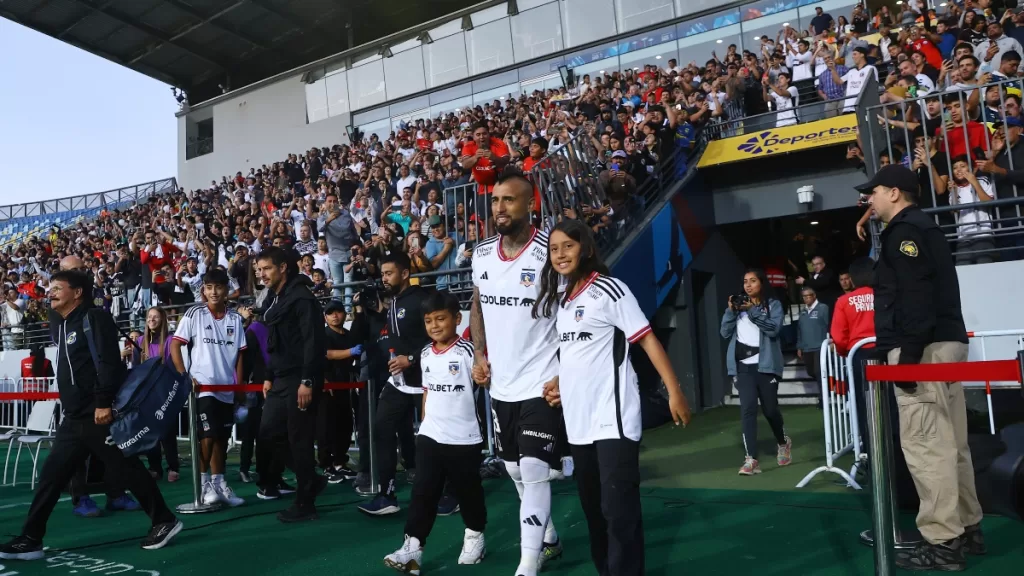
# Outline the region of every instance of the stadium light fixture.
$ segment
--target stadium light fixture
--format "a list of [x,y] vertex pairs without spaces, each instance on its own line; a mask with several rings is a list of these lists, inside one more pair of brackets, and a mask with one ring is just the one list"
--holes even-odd
[[720,44],[724,42],[723,41],[722,39],[718,39],[717,41],[716,39],[716,43]]
[[816,226],[820,223],[817,221],[811,221],[809,225]]
[[661,55],[657,55],[656,54],[655,59],[662,59],[662,56]]

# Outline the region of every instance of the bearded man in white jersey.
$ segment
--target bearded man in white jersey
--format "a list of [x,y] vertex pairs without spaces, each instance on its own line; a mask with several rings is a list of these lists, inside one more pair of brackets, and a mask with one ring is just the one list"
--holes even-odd
[[560,555],[562,549],[551,520],[551,491],[549,480],[558,474],[552,470],[561,468],[560,457],[566,444],[561,410],[548,405],[543,398],[544,386],[558,378],[558,344],[554,321],[546,318],[534,319],[530,310],[539,296],[540,273],[547,258],[547,234],[531,226],[530,215],[534,209],[533,185],[519,173],[500,177],[492,193],[492,213],[498,235],[478,243],[473,255],[474,292],[471,313],[471,332],[475,350],[473,376],[477,383],[490,389],[495,436],[498,452],[521,497],[521,561],[515,576],[536,576],[544,562]]

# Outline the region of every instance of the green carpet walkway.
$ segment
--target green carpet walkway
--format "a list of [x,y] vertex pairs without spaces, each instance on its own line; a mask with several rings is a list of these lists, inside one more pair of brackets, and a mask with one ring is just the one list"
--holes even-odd
[[[793,488],[800,478],[823,461],[820,415],[814,408],[789,408],[784,411],[794,442],[794,464],[786,470],[775,467],[771,436],[763,437],[764,474],[745,479],[735,475],[743,454],[738,431],[738,409],[727,407],[701,414],[687,429],[664,428],[647,433],[641,460],[646,480],[643,490],[647,575],[710,574],[735,575],[754,570],[760,576],[863,575],[872,574],[872,550],[857,543],[857,534],[870,525],[867,495],[834,484],[834,476],[820,476],[802,491]],[[329,487],[319,502],[320,520],[293,526],[280,525],[273,516],[288,503],[257,501],[254,486],[232,482],[238,493],[249,501],[244,507],[206,515],[182,517],[187,527],[171,547],[157,551],[142,551],[137,544],[149,525],[143,513],[116,513],[95,520],[73,517],[69,500],[57,504],[45,543],[52,548],[45,560],[31,563],[5,562],[0,575],[145,574],[214,576],[243,575],[307,576],[315,573],[359,576],[394,573],[382,565],[381,558],[401,544],[405,511],[391,517],[368,518],[355,511],[360,500],[347,484]],[[486,482],[489,521],[487,530],[488,556],[479,566],[457,566],[463,527],[458,516],[439,519],[426,549],[423,574],[510,576],[519,560],[518,498],[508,479]],[[592,575],[586,527],[572,482],[555,483],[553,514],[567,552],[545,574]],[[991,555],[971,562],[969,574],[1010,576],[1024,573],[1024,525],[991,516],[984,523]],[[32,495],[26,486],[0,488],[0,523],[3,535],[18,533]],[[185,482],[160,484],[169,503],[176,504],[190,500],[190,486]],[[408,487],[399,494],[403,506],[407,501]]]

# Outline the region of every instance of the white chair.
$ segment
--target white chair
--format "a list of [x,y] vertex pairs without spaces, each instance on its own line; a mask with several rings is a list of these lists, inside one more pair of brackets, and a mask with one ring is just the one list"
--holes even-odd
[[38,468],[41,446],[43,442],[52,442],[55,438],[55,415],[58,402],[54,400],[37,401],[32,408],[28,421],[25,434],[16,437],[13,441],[18,443],[18,450],[16,456],[12,482],[11,486],[16,486],[19,461],[22,448],[27,445],[35,445],[34,453],[30,448],[33,464],[31,487],[33,491]]

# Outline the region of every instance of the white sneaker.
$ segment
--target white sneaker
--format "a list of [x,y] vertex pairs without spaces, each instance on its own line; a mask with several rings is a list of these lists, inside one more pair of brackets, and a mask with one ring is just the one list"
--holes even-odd
[[480,563],[484,558],[486,554],[486,549],[484,535],[483,533],[474,531],[467,528],[465,532],[463,547],[458,560],[458,564],[463,565],[471,565]]
[[423,550],[418,539],[407,535],[406,534],[404,543],[402,547],[384,558],[384,564],[389,567],[404,573],[408,573],[418,576],[420,573],[420,568]]
[[245,504],[245,500],[242,498],[237,496],[230,487],[225,483],[215,486],[215,490],[222,501],[231,507],[236,507]]
[[221,497],[211,481],[208,482],[204,483],[202,488],[201,499],[202,503],[206,505],[212,505],[222,502]]

